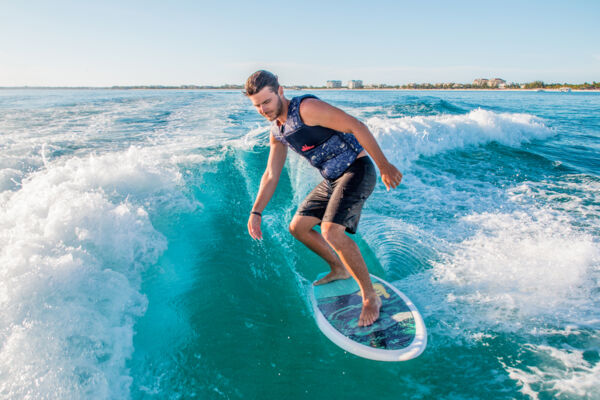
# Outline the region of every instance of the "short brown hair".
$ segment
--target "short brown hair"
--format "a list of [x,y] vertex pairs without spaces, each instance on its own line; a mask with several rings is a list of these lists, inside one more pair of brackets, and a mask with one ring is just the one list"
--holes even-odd
[[270,87],[273,92],[277,92],[280,86],[278,81],[278,77],[272,73],[268,71],[264,70],[259,70],[252,74],[247,80],[245,84],[245,95],[250,96],[255,94],[259,92],[265,87]]

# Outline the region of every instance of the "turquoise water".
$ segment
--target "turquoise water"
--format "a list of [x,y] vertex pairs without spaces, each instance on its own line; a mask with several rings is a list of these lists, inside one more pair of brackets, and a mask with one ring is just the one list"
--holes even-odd
[[291,237],[286,228],[297,206],[320,178],[305,161],[291,153],[276,194],[264,213],[264,240],[256,243],[246,232],[247,217],[268,157],[268,124],[238,91],[2,90],[0,96],[0,397],[11,398],[254,399],[258,398],[501,399],[600,399],[600,95],[593,93],[384,91],[323,91],[314,93],[367,123],[391,161],[405,174],[402,187],[387,193],[381,181],[367,203],[356,238],[372,272],[395,284],[420,308],[428,330],[428,347],[418,359],[400,363],[382,363],[358,358],[334,346],[314,324],[307,295],[308,285],[327,265]]

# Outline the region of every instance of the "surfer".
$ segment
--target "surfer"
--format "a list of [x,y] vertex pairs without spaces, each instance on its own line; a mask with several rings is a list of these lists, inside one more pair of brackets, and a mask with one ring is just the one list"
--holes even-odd
[[[357,245],[345,232],[355,234],[364,202],[373,191],[376,181],[375,167],[366,152],[372,157],[380,171],[381,178],[388,191],[401,183],[402,175],[386,158],[372,134],[363,123],[339,109],[311,95],[307,95],[286,99],[276,75],[260,69],[249,77],[245,85],[245,92],[258,112],[272,123],[270,134],[270,151],[266,169],[262,177],[258,193],[248,221],[248,231],[253,239],[262,239],[261,224],[262,212],[273,195],[287,156],[288,146],[305,158],[318,169],[324,178],[300,205],[289,226],[292,235],[325,260],[331,268],[331,272],[313,284],[318,285],[352,276],[360,287],[362,298],[362,308],[358,326],[369,326],[378,319],[381,302],[372,285],[367,267]],[[312,228],[317,225],[321,225],[321,234]]]

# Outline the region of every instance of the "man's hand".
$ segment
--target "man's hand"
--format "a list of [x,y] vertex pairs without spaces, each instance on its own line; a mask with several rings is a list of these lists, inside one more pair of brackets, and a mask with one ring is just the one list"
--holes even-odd
[[395,189],[400,183],[402,179],[403,175],[395,166],[387,162],[380,167],[381,178],[388,191],[390,190],[390,187]]
[[261,216],[255,215],[256,214],[251,214],[248,221],[248,231],[250,235],[253,239],[260,240],[262,239],[261,224]]

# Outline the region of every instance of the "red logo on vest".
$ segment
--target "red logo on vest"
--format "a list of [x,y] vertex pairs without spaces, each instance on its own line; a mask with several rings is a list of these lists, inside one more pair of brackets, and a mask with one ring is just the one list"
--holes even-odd
[[305,152],[314,148],[315,146],[316,145],[309,146],[305,144],[301,149],[304,153]]

